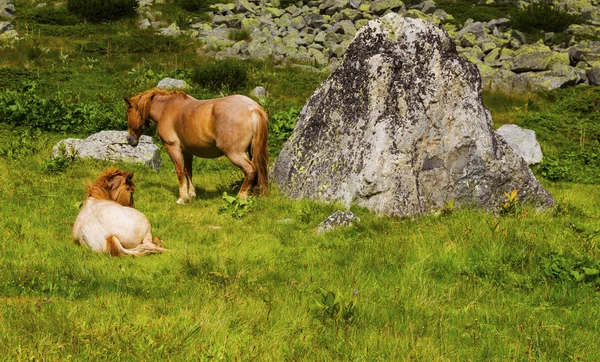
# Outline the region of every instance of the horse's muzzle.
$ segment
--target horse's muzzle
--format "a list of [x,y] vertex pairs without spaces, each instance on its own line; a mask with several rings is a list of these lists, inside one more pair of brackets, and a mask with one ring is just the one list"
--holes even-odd
[[136,140],[133,136],[129,135],[127,137],[127,141],[131,146],[136,147],[138,144],[138,140]]

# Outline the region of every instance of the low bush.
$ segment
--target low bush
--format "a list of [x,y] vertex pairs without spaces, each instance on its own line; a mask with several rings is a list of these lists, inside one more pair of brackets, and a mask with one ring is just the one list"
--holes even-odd
[[236,59],[226,59],[222,60],[218,60],[195,69],[192,73],[192,81],[202,87],[215,91],[219,91],[223,89],[230,91],[235,91],[244,88],[248,80],[248,72],[249,68],[248,64],[244,61]]
[[555,32],[559,33],[564,31],[572,24],[579,24],[583,22],[583,18],[579,15],[571,14],[567,13],[547,4],[532,4],[523,9],[519,9],[513,12],[511,18],[511,24],[513,28],[527,33],[538,31]]
[[123,115],[124,110],[120,103],[105,104],[81,102],[75,103],[58,99],[45,99],[35,94],[35,83],[29,87],[25,87],[22,91],[13,91],[9,90],[0,94],[0,119],[3,123],[15,126],[24,126],[44,130],[65,132],[70,131],[93,132],[105,129],[124,129],[126,125]]
[[38,129],[25,129],[17,131],[13,131],[9,138],[0,149],[0,158],[12,160],[23,159],[21,158],[29,157],[40,151],[44,143],[41,139],[41,131]]
[[207,0],[175,0],[175,4],[185,10],[191,12],[195,12],[202,11],[207,9],[209,5],[209,1]]
[[228,37],[229,39],[237,42],[240,41],[245,40],[243,41],[249,40],[251,39],[251,35],[249,31],[246,29],[233,29],[229,32]]
[[181,39],[172,37],[156,36],[153,30],[143,30],[135,30],[128,34],[119,34],[107,36],[101,40],[88,42],[82,46],[81,50],[87,53],[105,55],[109,53],[134,54],[143,54],[166,53],[182,51],[185,47],[185,43]]
[[24,7],[19,9],[19,20],[29,22],[40,24],[66,26],[75,25],[81,22],[79,18],[68,10],[65,6],[46,6],[41,8],[33,7]]
[[[487,2],[476,0],[467,0],[463,1],[449,0],[440,0],[436,2],[437,7],[444,10],[450,14],[455,18],[452,22],[458,25],[462,25],[466,20],[470,18],[476,21],[489,21],[493,19],[504,18],[516,8],[515,2],[496,2],[488,4]],[[405,2],[407,7],[422,2],[420,1],[410,1]]]
[[294,4],[298,3],[298,0],[280,0],[279,8],[285,8],[291,5],[296,5]]
[[286,111],[279,111],[270,116],[269,121],[269,149],[278,153],[287,139],[289,138],[294,128],[301,109],[297,107],[293,107]]
[[125,17],[135,15],[138,4],[138,0],[67,0],[67,9],[72,13],[82,17],[91,22],[100,22],[108,20],[114,20]]

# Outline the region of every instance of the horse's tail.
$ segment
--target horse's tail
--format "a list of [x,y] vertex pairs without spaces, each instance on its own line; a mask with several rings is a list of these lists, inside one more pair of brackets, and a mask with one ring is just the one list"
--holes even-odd
[[135,256],[139,256],[167,251],[167,250],[153,243],[142,243],[135,247],[131,249],[127,249],[123,247],[117,237],[113,233],[106,238],[106,243],[108,254],[112,256],[131,255]]
[[261,194],[266,194],[268,187],[268,145],[267,141],[268,133],[267,113],[261,108],[257,108],[252,114],[253,122],[254,120],[255,130],[251,146],[251,152],[252,162],[257,173],[257,185],[260,190]]

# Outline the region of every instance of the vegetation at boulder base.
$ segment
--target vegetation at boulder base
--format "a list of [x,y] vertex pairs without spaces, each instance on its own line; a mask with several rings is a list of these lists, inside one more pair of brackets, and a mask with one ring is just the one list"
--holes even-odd
[[[533,170],[557,201],[556,208],[542,213],[520,202],[513,190],[506,190],[505,208],[497,215],[474,209],[457,209],[450,199],[441,213],[414,219],[380,218],[359,207],[350,208],[362,221],[350,227],[318,235],[317,226],[340,206],[307,201],[292,201],[281,196],[274,185],[269,195],[242,202],[234,197],[242,174],[225,159],[195,159],[193,169],[198,198],[190,204],[176,206],[177,188],[173,167],[161,145],[164,164],[160,173],[139,165],[116,163],[118,167],[135,172],[136,207],[151,220],[154,232],[171,252],[143,258],[109,258],[71,243],[71,228],[85,195],[85,185],[113,163],[51,156],[51,147],[64,137],[83,137],[105,128],[126,129],[124,98],[155,86],[162,77],[173,76],[192,84],[188,92],[199,99],[239,92],[247,95],[258,84],[270,92],[262,102],[270,117],[270,150],[272,162],[291,131],[302,105],[327,74],[268,62],[244,62],[233,82],[225,76],[215,78],[217,88],[193,78],[209,66],[226,67],[195,52],[195,45],[185,38],[168,40],[138,31],[129,18],[101,24],[58,21],[59,16],[36,17],[33,5],[20,0],[15,25],[24,39],[14,44],[2,44],[0,55],[0,282],[0,351],[7,360],[339,360],[599,360],[600,282],[600,132],[597,108],[600,92],[596,87],[579,87],[529,95],[484,94],[484,103],[491,110],[495,127],[511,122],[535,130],[544,152],[544,161]],[[169,2],[163,8],[166,17],[182,9]],[[144,44],[134,45],[143,36]]]

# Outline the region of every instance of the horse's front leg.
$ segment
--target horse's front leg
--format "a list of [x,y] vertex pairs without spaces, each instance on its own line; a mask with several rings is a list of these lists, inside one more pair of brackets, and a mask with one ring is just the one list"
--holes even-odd
[[164,144],[172,161],[174,165],[177,175],[179,183],[179,198],[177,202],[179,204],[183,204],[190,200],[187,191],[186,179],[183,160],[181,148],[177,145],[168,145]]
[[192,182],[193,168],[193,154],[189,152],[184,151],[183,154],[184,165],[186,182],[187,186],[187,194],[190,199],[192,199],[196,197],[195,189]]

